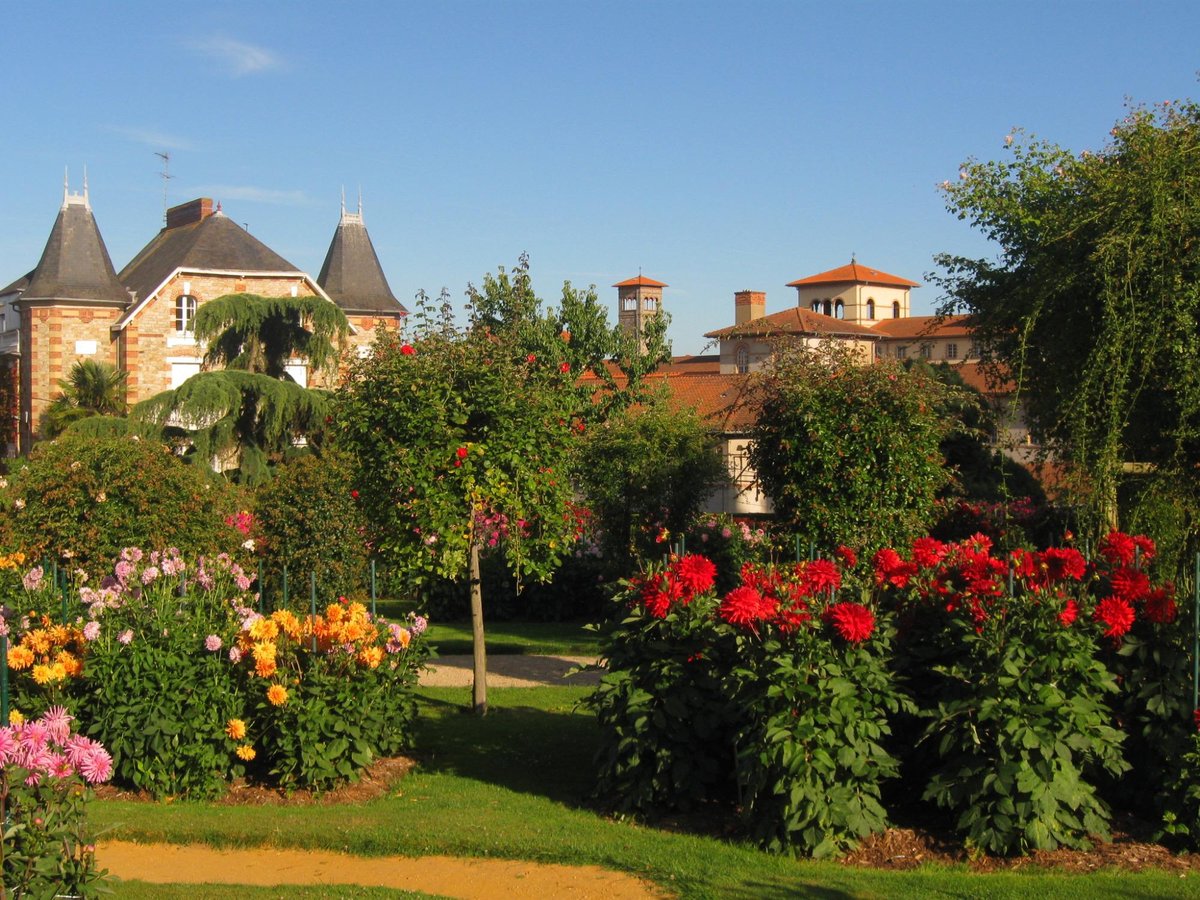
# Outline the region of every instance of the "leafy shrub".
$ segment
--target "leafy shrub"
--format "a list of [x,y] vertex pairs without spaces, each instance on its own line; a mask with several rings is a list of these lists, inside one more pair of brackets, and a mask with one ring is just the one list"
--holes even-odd
[[716,589],[722,594],[734,588],[740,581],[742,568],[748,562],[765,562],[770,558],[772,547],[770,538],[764,527],[723,514],[701,514],[684,533],[685,547],[693,552],[701,553],[717,566]]
[[34,722],[0,726],[0,823],[4,830],[0,846],[0,892],[18,897],[97,896],[101,877],[95,866],[93,840],[86,825],[85,807],[91,796],[90,785],[109,780],[112,762],[103,746],[70,732],[71,716],[60,706]]
[[254,536],[264,560],[264,578],[274,597],[280,595],[283,567],[287,568],[292,584],[307,585],[309,576],[315,572],[319,589],[325,594],[352,595],[363,591],[367,580],[368,555],[365,537],[366,521],[353,488],[351,462],[338,452],[325,452],[320,455],[308,454],[294,458],[277,469],[274,479],[259,488],[255,498],[257,526]]
[[939,443],[953,425],[940,411],[951,390],[924,373],[884,361],[866,366],[860,356],[844,348],[787,346],[778,353],[772,367],[753,383],[751,393],[757,415],[748,456],[767,494],[773,499],[777,519],[805,542],[824,546],[841,545],[872,549],[906,542],[926,532],[933,519],[935,498],[951,476],[944,465]]
[[224,518],[237,508],[235,489],[202,468],[186,465],[163,445],[134,438],[88,438],[68,435],[37,445],[27,464],[13,472],[7,488],[0,491],[0,503],[13,513],[7,517],[9,532],[2,537],[9,547],[23,551],[30,559],[55,558],[94,577],[101,575],[123,546],[134,544],[162,550],[173,545],[189,555],[217,553],[229,540]]
[[416,707],[410,690],[427,650],[419,639],[423,619],[405,627],[370,618],[361,604],[332,604],[320,615],[301,615],[279,609],[266,618],[253,608],[252,579],[226,554],[189,563],[175,550],[147,552],[125,547],[111,574],[95,588],[81,587],[72,609],[85,606],[87,615],[54,622],[59,610],[57,591],[28,572],[21,594],[9,598],[4,622],[15,647],[9,658],[17,701],[32,711],[60,699],[75,709],[85,731],[111,748],[117,781],[159,796],[211,796],[223,791],[229,779],[245,775],[292,787],[326,788],[354,777],[374,757],[393,753],[408,743]]
[[715,566],[703,556],[675,557],[666,569],[654,567],[631,583],[624,599],[633,606],[605,648],[610,670],[591,699],[604,733],[598,757],[600,794],[625,811],[659,812],[670,808],[689,808],[705,798],[739,796],[747,830],[761,845],[776,850],[793,849],[824,856],[851,846],[857,839],[887,826],[887,816],[880,802],[880,782],[896,773],[898,763],[882,746],[890,731],[887,718],[906,705],[887,671],[888,627],[862,602],[835,600],[842,576],[836,564],[823,560],[777,568],[745,566],[740,584],[720,598],[714,589]]
[[990,540],[983,536],[949,546],[929,537],[914,542],[910,560],[889,549],[875,555],[876,578],[899,613],[904,640],[901,671],[918,691],[927,723],[924,738],[933,749],[933,760],[923,759],[932,773],[923,796],[957,815],[956,826],[971,845],[992,853],[1089,846],[1089,835],[1106,836],[1111,811],[1097,789],[1102,774],[1119,775],[1130,769],[1121,751],[1125,735],[1111,724],[1118,687],[1113,673],[1096,656],[1102,639],[1118,646],[1135,620],[1135,605],[1152,617],[1159,601],[1136,562],[1154,554],[1151,541],[1113,533],[1099,548],[1102,560],[1090,565],[1077,550],[1055,547],[1039,553],[1017,550],[1006,559],[992,556]]

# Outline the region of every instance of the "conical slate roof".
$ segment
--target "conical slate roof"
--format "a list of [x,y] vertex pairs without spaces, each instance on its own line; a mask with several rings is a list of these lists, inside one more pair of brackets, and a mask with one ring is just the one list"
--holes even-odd
[[394,296],[388,284],[368,233],[363,222],[361,213],[348,213],[344,210],[317,280],[322,289],[347,313],[401,315],[407,314],[407,310]]
[[294,273],[300,277],[300,270],[219,211],[211,212],[211,200],[203,198],[168,211],[168,224],[134,258],[120,273],[121,283],[134,290],[139,301],[144,300],[160,288],[176,270],[237,272],[242,274],[265,273]]
[[118,278],[90,207],[85,189],[84,194],[66,194],[57,218],[38,265],[31,274],[28,285],[22,293],[22,300],[55,300],[86,301],[127,305],[130,298]]

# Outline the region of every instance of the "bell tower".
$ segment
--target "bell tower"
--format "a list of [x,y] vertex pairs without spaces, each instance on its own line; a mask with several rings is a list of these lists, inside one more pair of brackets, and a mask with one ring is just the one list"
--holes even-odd
[[640,338],[646,325],[660,314],[662,306],[662,288],[669,286],[664,283],[647,277],[639,273],[636,277],[625,280],[614,285],[618,290],[618,321],[623,330]]

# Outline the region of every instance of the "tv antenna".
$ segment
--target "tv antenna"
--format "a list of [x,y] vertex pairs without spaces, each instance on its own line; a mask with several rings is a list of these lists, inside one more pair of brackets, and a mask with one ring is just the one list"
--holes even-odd
[[163,183],[163,199],[164,223],[166,220],[166,215],[168,207],[168,182],[173,177],[169,173],[169,169],[170,155],[169,151],[158,152],[153,153],[163,161],[161,176]]

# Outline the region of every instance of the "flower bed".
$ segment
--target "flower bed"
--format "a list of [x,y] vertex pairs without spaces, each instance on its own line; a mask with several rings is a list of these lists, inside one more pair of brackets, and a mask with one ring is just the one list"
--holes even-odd
[[1200,791],[1193,791],[1179,760],[1200,759],[1189,713],[1180,715],[1183,654],[1173,587],[1151,581],[1154,542],[1113,532],[1101,543],[1092,562],[1070,547],[996,555],[982,534],[956,544],[921,537],[904,554],[885,548],[864,566],[844,547],[838,558],[784,566],[743,565],[737,585],[718,596],[713,563],[699,556],[678,557],[631,580],[620,600],[628,609],[605,651],[611,669],[592,698],[604,735],[598,761],[600,794],[621,811],[654,813],[722,800],[736,806],[749,833],[766,847],[827,856],[888,825],[888,800],[907,797],[951,811],[966,846],[998,855],[1086,845],[1107,835],[1118,779],[1131,770],[1126,728],[1137,723],[1143,741],[1192,749],[1193,757],[1139,756],[1141,775],[1161,801],[1176,834],[1200,830]]
[[[392,755],[409,744],[416,705],[411,690],[428,651],[420,638],[426,623],[416,616],[404,626],[371,617],[362,605],[340,599],[316,613],[282,609],[265,614],[258,610],[251,577],[228,554],[189,562],[174,550],[148,552],[127,547],[98,587],[80,586],[70,601],[62,600],[38,568],[26,574],[20,588],[9,589],[2,626],[13,644],[9,654],[15,709],[33,715],[56,703],[75,711],[85,733],[103,742],[112,753],[116,782],[158,796],[211,796],[223,792],[232,778],[247,777],[287,788],[324,789],[349,780],[378,757]],[[61,621],[63,604],[86,612]]]

